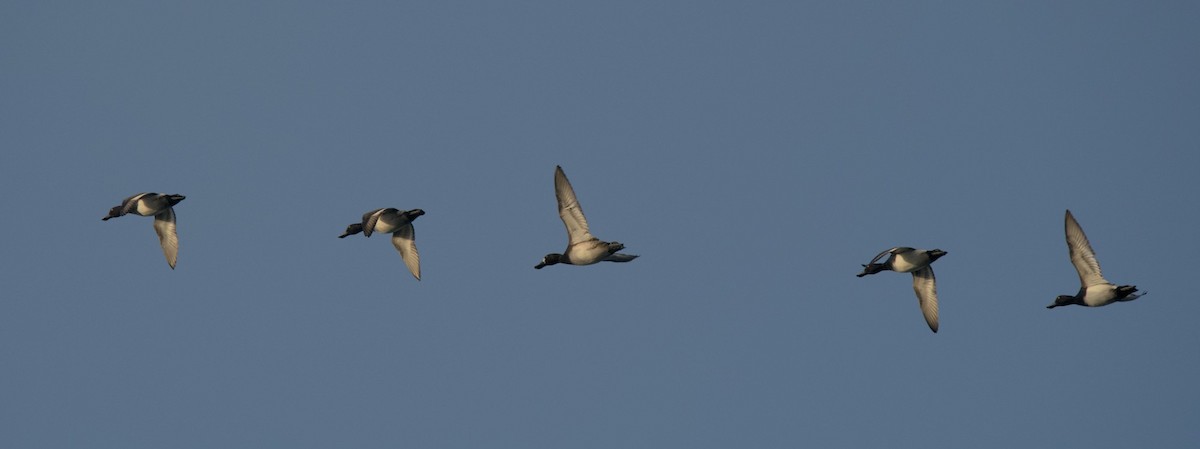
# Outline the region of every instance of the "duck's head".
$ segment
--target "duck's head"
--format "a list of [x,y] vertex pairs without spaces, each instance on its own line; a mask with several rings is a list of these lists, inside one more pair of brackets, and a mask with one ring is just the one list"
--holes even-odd
[[540,269],[546,266],[560,263],[560,259],[562,258],[562,255],[557,253],[552,253],[546,255],[539,264],[535,265],[534,269]]
[[348,225],[346,229],[343,234],[338,237],[340,238],[344,238],[350,235],[358,234],[363,231],[363,227],[361,223],[355,223]]
[[867,275],[875,274],[886,269],[886,264],[872,263],[868,265],[862,265],[864,270],[855,276],[858,277],[863,277]]
[[107,216],[102,218],[102,221],[107,221],[108,219],[115,218],[121,216],[121,212],[124,206],[116,206],[111,208]]
[[407,212],[407,213],[410,217],[415,219],[415,218],[423,215],[426,213],[421,209],[414,209]]
[[1075,296],[1067,295],[1058,295],[1055,299],[1054,303],[1045,307],[1051,309],[1056,307],[1069,305],[1076,304],[1080,303]]
[[929,258],[931,263],[941,257],[948,253],[944,251],[939,249],[934,249],[927,252]]
[[169,195],[165,195],[167,201],[170,206],[173,206],[187,198],[183,195],[175,194],[171,194]]

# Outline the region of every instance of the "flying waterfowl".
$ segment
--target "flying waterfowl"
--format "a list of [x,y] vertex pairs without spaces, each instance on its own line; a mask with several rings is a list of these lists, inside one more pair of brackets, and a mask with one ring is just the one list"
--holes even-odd
[[533,268],[538,269],[559,263],[573,265],[590,265],[601,261],[620,262],[627,262],[639,257],[636,255],[620,254],[616,252],[623,249],[624,245],[618,242],[607,242],[599,240],[590,233],[586,219],[570,183],[560,166],[556,166],[554,181],[559,214],[568,232],[569,242],[567,249],[562,254],[554,253],[548,254]]
[[[894,247],[880,253],[869,262],[856,277],[861,277],[887,270],[904,273],[911,272],[913,276],[913,287],[919,301],[919,305],[926,321],[932,331],[936,334],[939,326],[936,281],[931,265],[935,261],[948,253],[939,249],[928,250],[916,249],[908,247]],[[884,263],[875,263],[885,255],[890,255]]]
[[1138,294],[1136,286],[1130,285],[1117,286],[1109,282],[1102,276],[1100,266],[1093,250],[1084,232],[1068,209],[1065,215],[1065,235],[1071,261],[1080,276],[1081,288],[1075,295],[1060,295],[1046,308],[1051,308],[1073,304],[1091,307],[1098,307],[1110,304],[1114,302],[1125,302],[1134,300],[1146,293]]
[[361,223],[350,224],[339,238],[344,238],[361,232],[368,238],[375,232],[392,233],[392,242],[409,270],[418,281],[421,279],[420,268],[420,257],[414,242],[415,234],[412,222],[418,217],[425,214],[423,210],[417,209],[402,211],[395,208],[382,208],[368,212],[363,215]]
[[155,193],[139,193],[123,200],[121,204],[110,209],[109,214],[101,219],[103,221],[129,214],[154,217],[153,225],[158,237],[168,264],[173,270],[176,265],[178,250],[178,240],[176,228],[176,218],[172,207],[186,198],[185,196],[176,194],[167,195]]

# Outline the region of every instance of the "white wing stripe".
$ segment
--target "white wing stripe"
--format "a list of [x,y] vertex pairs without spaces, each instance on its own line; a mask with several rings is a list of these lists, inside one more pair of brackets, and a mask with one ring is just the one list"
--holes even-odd
[[1109,283],[1103,277],[1100,266],[1088,239],[1082,229],[1068,209],[1065,218],[1065,232],[1070,258],[1079,275],[1081,283],[1084,288],[1096,285]]
[[153,224],[169,266],[173,269],[175,268],[178,254],[178,239],[177,235],[175,215],[172,208],[169,208],[164,211],[156,215]]
[[588,224],[571,185],[565,174],[559,165],[555,172],[555,191],[560,216],[567,230],[569,238],[569,246],[577,243],[591,240],[596,238],[590,234]]
[[414,228],[411,224],[407,224],[393,233],[392,242],[404,261],[405,265],[417,280],[421,280],[420,265],[420,257],[417,249],[415,245],[415,232]]
[[919,305],[926,321],[932,331],[937,332],[939,326],[937,293],[936,290],[936,280],[932,268],[928,266],[917,271],[913,272],[913,287],[919,301]]

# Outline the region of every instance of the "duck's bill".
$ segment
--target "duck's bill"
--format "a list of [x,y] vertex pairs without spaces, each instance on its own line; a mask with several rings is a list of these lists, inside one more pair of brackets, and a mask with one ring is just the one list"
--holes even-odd
[[541,262],[534,266],[535,269],[540,269],[547,265],[543,262]]

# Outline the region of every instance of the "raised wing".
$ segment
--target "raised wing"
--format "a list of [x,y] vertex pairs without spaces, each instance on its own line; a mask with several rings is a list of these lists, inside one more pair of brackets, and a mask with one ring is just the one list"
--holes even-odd
[[1110,283],[1102,277],[1100,266],[1092,248],[1084,232],[1068,209],[1065,216],[1065,235],[1071,261],[1078,272],[1083,289],[1094,285]]
[[363,215],[362,224],[362,231],[366,237],[370,237],[380,217],[388,208],[381,208],[366,213]]
[[875,263],[886,255],[897,254],[906,252],[914,250],[913,248],[907,247],[893,247],[878,254],[866,265],[870,265]]
[[136,210],[138,201],[143,197],[151,193],[140,193],[127,198],[122,202],[121,216],[132,212]]
[[556,166],[555,177],[555,190],[559,213],[568,233],[570,245],[595,239],[595,237],[590,234],[588,224],[570,183],[560,166]]
[[392,236],[392,243],[399,252],[407,267],[417,280],[421,280],[420,267],[420,257],[415,244],[415,231],[413,225],[409,224],[398,229]]
[[178,239],[176,229],[176,219],[172,208],[167,208],[166,210],[154,216],[154,221],[153,226],[160,240],[160,243],[169,266],[174,269],[176,265],[178,250]]
[[917,271],[913,272],[913,287],[919,301],[919,305],[926,321],[932,331],[936,333],[939,327],[938,314],[938,305],[935,276],[932,268],[928,266]]

